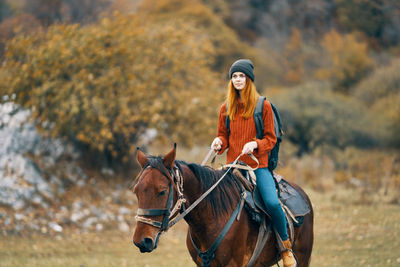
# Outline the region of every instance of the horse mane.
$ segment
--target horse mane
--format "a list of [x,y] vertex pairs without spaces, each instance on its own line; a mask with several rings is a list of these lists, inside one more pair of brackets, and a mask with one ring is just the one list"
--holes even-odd
[[[225,214],[233,208],[236,203],[235,200],[237,200],[239,196],[239,191],[236,183],[236,179],[232,172],[228,172],[226,176],[214,190],[203,200],[209,208],[213,210],[214,216],[220,216]],[[186,163],[178,160],[177,164],[185,164],[194,174],[202,186],[201,189],[203,193],[213,186],[225,172],[224,170],[216,170],[206,166],[202,166],[194,163]]]

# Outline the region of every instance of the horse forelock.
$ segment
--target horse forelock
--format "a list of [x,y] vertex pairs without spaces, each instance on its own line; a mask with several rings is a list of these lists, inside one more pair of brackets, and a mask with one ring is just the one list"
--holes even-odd
[[164,176],[169,177],[169,172],[168,170],[163,163],[163,161],[162,157],[158,156],[148,156],[148,162],[142,168],[138,175],[134,178],[129,187],[131,190],[135,185],[135,184],[139,182],[140,176],[141,178],[143,173],[148,167],[153,168],[159,170]]

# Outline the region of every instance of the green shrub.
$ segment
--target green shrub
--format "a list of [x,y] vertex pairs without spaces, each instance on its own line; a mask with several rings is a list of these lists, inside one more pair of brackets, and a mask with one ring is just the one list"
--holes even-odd
[[365,103],[383,124],[384,135],[383,139],[386,144],[392,146],[400,147],[400,87],[400,59],[394,59],[390,65],[376,70],[372,75],[365,79],[353,90],[352,94],[358,99]]
[[375,125],[376,121],[364,106],[356,100],[350,98],[342,95],[335,94],[322,85],[317,83],[290,89],[284,90],[272,96],[273,101],[279,109],[286,134],[284,138],[289,140],[299,147],[297,154],[300,155],[312,151],[316,148],[323,145],[328,145],[340,148],[348,146],[367,147],[373,146],[378,144],[380,134]]
[[352,95],[359,99],[367,105],[371,105],[379,99],[390,95],[395,94],[400,92],[400,57],[392,61],[390,65],[378,68],[370,75],[360,82],[352,91]]

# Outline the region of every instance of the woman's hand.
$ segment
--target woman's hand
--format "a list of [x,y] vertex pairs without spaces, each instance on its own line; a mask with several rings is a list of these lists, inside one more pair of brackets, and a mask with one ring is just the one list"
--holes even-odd
[[253,152],[258,146],[257,142],[256,141],[253,141],[246,143],[243,148],[242,151],[243,156],[244,154],[248,154],[253,153]]
[[215,150],[215,151],[219,151],[222,147],[222,143],[223,144],[221,139],[218,137],[216,137],[213,141],[211,145],[211,148]]

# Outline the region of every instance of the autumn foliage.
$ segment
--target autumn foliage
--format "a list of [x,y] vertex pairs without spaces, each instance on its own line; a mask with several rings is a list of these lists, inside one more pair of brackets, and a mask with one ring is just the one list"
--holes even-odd
[[327,60],[326,66],[320,69],[316,70],[316,76],[321,79],[325,80],[329,80],[332,82],[334,90],[347,93],[349,89],[356,84],[369,73],[369,72],[373,67],[373,62],[369,55],[368,56],[367,43],[357,40],[356,35],[348,34],[343,36],[334,30],[325,35],[322,42],[324,53],[327,57],[324,58]]
[[191,24],[176,22],[168,24],[148,25],[138,17],[117,15],[110,19],[104,19],[99,24],[82,27],[78,25],[52,26],[45,32],[40,32],[34,35],[19,35],[9,43],[0,74],[1,79],[0,90],[2,94],[15,95],[15,102],[33,111],[33,117],[44,132],[86,145],[92,150],[104,152],[109,158],[126,160],[143,138],[148,129],[156,129],[157,138],[163,140],[178,141],[183,144],[191,145],[213,132],[218,102],[222,100],[220,88],[216,74],[210,70],[214,48],[207,38]]

